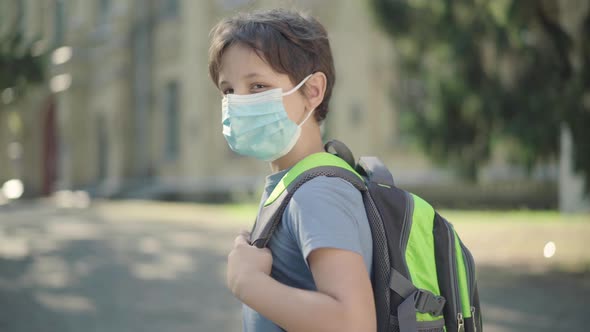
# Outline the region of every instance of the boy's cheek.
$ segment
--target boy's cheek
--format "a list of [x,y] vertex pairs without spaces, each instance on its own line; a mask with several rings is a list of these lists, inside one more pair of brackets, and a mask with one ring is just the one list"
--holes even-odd
[[284,103],[286,112],[290,120],[296,123],[297,123],[302,120],[303,119],[301,119],[304,108],[304,106],[302,102],[298,100],[296,101],[291,101],[287,102],[284,98]]

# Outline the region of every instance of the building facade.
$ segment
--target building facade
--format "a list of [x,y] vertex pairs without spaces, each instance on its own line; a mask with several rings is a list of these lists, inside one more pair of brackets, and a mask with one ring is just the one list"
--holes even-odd
[[[268,165],[232,154],[221,134],[220,95],[208,78],[207,57],[210,30],[220,18],[240,10],[285,5],[308,9],[325,24],[330,34],[336,63],[338,79],[333,97],[331,114],[325,125],[326,135],[344,140],[357,153],[377,153],[393,146],[395,113],[388,99],[386,85],[392,78],[391,45],[372,22],[366,3],[361,1],[322,2],[304,1],[258,1],[218,0],[198,1],[164,0],[80,1],[55,0],[46,2],[27,1],[24,15],[32,42],[45,44],[51,55],[48,84],[53,96],[51,107],[44,105],[36,108],[55,109],[49,122],[54,122],[56,176],[54,189],[87,189],[98,195],[108,196],[153,185],[189,191],[212,191],[256,184],[267,170]],[[46,28],[34,22],[45,22]]]
[[[25,32],[24,43],[34,44],[38,52],[48,54],[49,66],[47,83],[34,89],[18,102],[0,105],[0,148],[10,146],[7,153],[0,152],[0,183],[14,177],[23,178],[29,195],[34,196],[58,190],[83,189],[96,196],[173,197],[180,195],[204,194],[214,197],[232,192],[253,192],[269,169],[265,163],[235,155],[228,147],[221,133],[221,96],[208,77],[207,62],[210,30],[220,18],[244,10],[282,6],[298,8],[312,13],[327,27],[334,55],[337,79],[331,102],[331,109],[323,128],[325,138],[337,138],[348,144],[356,155],[379,155],[394,171],[398,183],[403,185],[453,183],[457,180],[447,171],[433,167],[426,157],[405,144],[400,138],[397,112],[390,96],[393,87],[397,86],[394,45],[377,27],[370,10],[368,1],[342,0],[315,1],[311,0],[284,1],[278,0],[90,0],[86,1],[64,0],[0,2],[0,13],[16,13],[17,20],[0,20],[0,32],[15,26]],[[495,158],[490,165],[506,174],[514,174],[503,159]],[[551,189],[552,193],[543,200],[557,202],[557,190]],[[549,180],[557,178],[557,171],[551,170]],[[526,192],[544,192],[535,187]]]

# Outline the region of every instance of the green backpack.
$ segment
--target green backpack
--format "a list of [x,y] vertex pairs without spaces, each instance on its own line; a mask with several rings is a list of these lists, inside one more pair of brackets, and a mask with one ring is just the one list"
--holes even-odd
[[472,255],[460,240],[451,223],[438,214],[427,202],[415,195],[395,187],[392,175],[383,163],[376,157],[361,157],[356,164],[352,154],[343,143],[334,140],[326,143],[326,151],[335,151],[335,153],[319,153],[308,156],[294,166],[287,172],[259,211],[251,236],[252,244],[258,247],[265,247],[279,223],[293,193],[306,182],[318,176],[339,177],[349,182],[361,192],[370,226],[373,240],[373,264],[371,277],[377,313],[378,332],[399,331],[403,332],[482,331],[481,312],[475,274],[475,267]]

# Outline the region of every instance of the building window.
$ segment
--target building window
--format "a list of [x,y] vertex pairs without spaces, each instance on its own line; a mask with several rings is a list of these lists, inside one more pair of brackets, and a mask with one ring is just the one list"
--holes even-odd
[[178,17],[179,9],[180,4],[178,0],[165,0],[161,2],[160,3],[161,8],[160,9],[161,17],[165,19],[174,18]]
[[362,123],[364,120],[364,115],[363,110],[359,102],[355,102],[350,105],[350,122],[352,127],[359,127]]
[[167,83],[164,92],[165,129],[165,136],[166,134],[164,157],[165,155],[166,160],[173,160],[177,159],[179,152],[179,146],[180,144],[179,139],[180,135],[179,120],[179,85],[177,81],[172,81]]
[[225,10],[234,10],[246,5],[251,1],[249,0],[217,0],[217,3]]
[[55,4],[55,11],[54,30],[55,28],[54,35],[54,43],[56,47],[64,46],[64,38],[66,27],[66,16],[65,9],[66,11],[65,5],[63,0],[57,0]]
[[110,14],[111,8],[111,1],[109,0],[100,0],[99,3],[99,22],[102,26],[103,25],[107,24]]
[[108,129],[106,119],[103,113],[100,113],[97,117],[97,129],[98,161],[98,181],[101,182],[107,179],[108,173],[109,146],[108,135]]
[[26,4],[23,2],[19,1],[18,4],[18,11],[17,26],[21,35],[26,35],[27,23],[27,11]]

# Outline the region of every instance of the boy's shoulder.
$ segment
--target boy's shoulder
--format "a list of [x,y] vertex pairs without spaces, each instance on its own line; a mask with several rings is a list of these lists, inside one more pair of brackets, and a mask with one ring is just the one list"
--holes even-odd
[[290,219],[288,223],[296,225],[302,223],[306,224],[315,223],[314,220],[323,220],[321,224],[328,225],[325,219],[347,219],[354,223],[358,223],[366,217],[362,195],[356,188],[344,179],[333,177],[319,176],[303,184],[293,195],[290,201],[286,207],[286,216]]
[[283,220],[286,230],[298,245],[305,258],[313,251],[320,248],[335,248],[354,252],[363,256],[368,269],[370,270],[372,243],[370,228],[361,193],[355,187],[342,178],[319,176],[302,185],[294,194],[286,209]]
[[295,202],[297,204],[305,203],[311,205],[320,205],[324,206],[328,203],[340,203],[347,202],[351,200],[362,200],[362,195],[354,186],[345,180],[337,177],[319,176],[303,184],[292,196],[291,203]]

